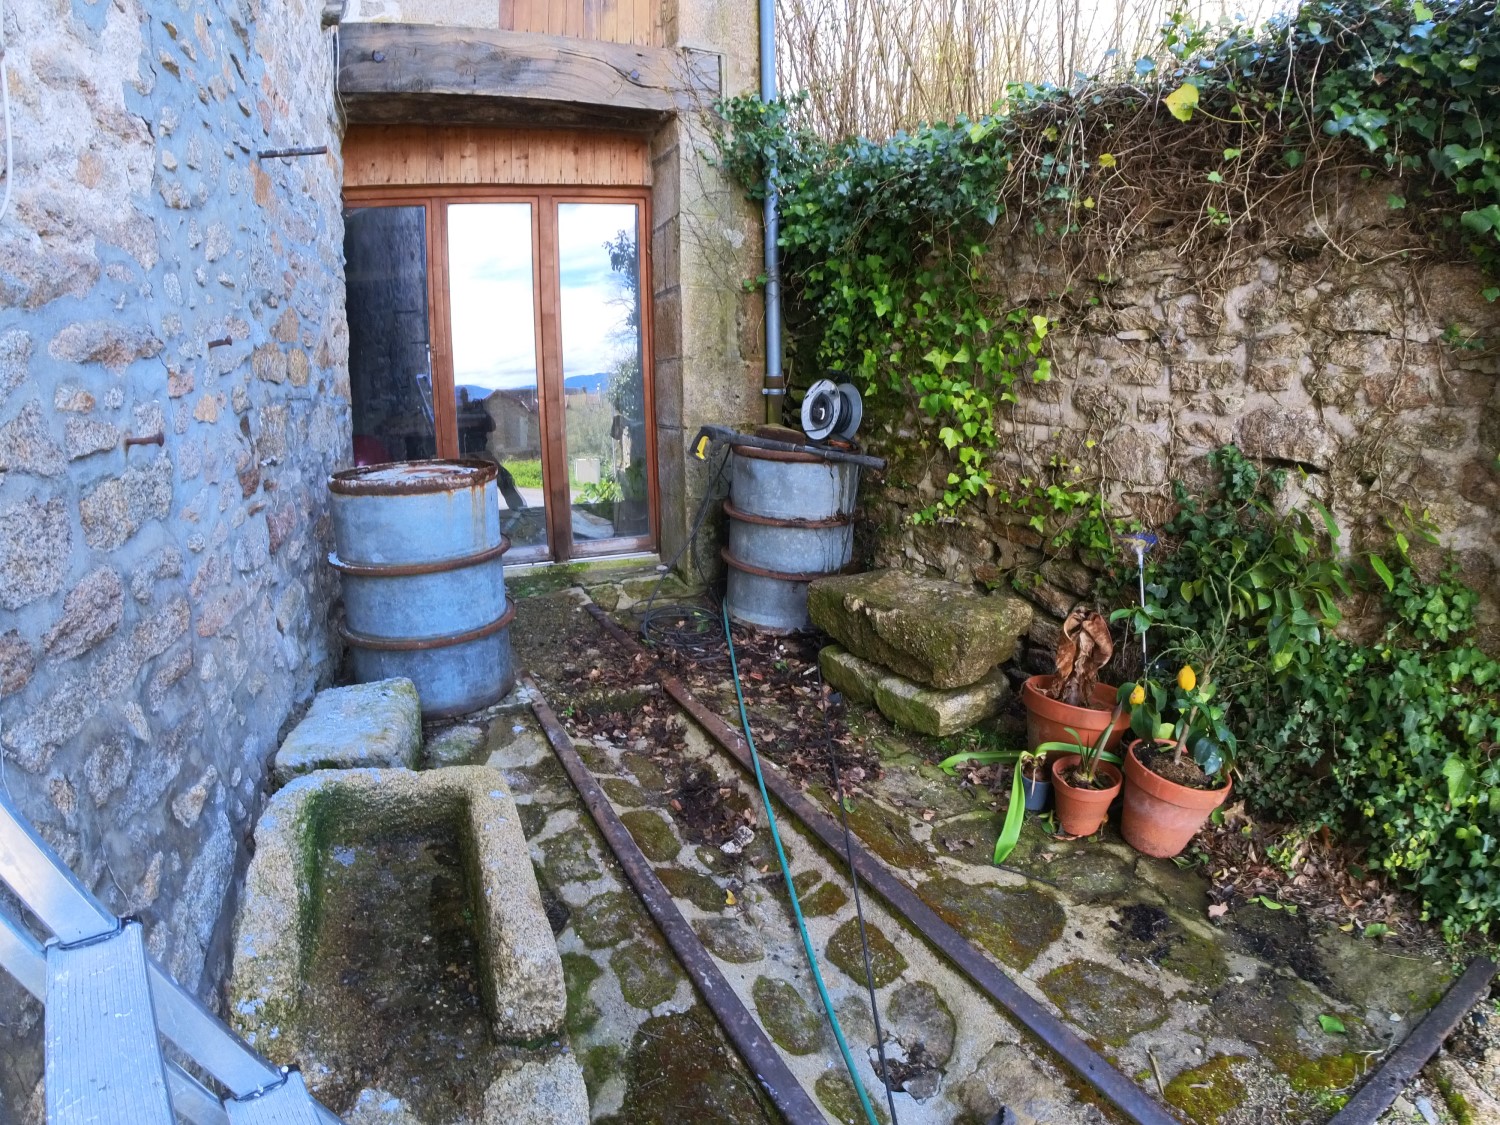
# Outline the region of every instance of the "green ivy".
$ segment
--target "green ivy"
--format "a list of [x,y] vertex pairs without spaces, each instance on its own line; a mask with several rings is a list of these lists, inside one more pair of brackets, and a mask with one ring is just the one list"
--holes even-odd
[[721,102],[717,142],[722,166],[758,199],[770,182],[779,194],[783,267],[799,351],[810,370],[843,372],[880,403],[914,409],[931,423],[926,441],[947,451],[950,466],[941,500],[918,517],[926,519],[991,495],[1047,526],[1081,511],[1087,538],[1106,534],[1099,504],[1070,496],[1081,488],[1041,472],[1015,492],[1002,487],[990,470],[1018,384],[1052,377],[1046,343],[1057,312],[996,305],[997,282],[986,270],[986,249],[1003,214],[1041,236],[1070,241],[1101,220],[1104,200],[1127,160],[1154,161],[1162,153],[1177,167],[1204,166],[1202,210],[1214,226],[1231,226],[1250,191],[1229,191],[1232,177],[1312,177],[1323,158],[1396,176],[1408,183],[1391,206],[1408,207],[1437,239],[1461,243],[1490,271],[1500,271],[1500,51],[1491,0],[1309,0],[1261,29],[1199,25],[1177,15],[1163,29],[1158,54],[1136,61],[1131,83],[1093,79],[1070,89],[1026,84],[1010,87],[1000,112],[978,119],[936,123],[877,142],[858,137],[831,144],[796,125],[797,100],[766,105],[746,97]]
[[[1452,937],[1500,930],[1500,664],[1473,643],[1475,597],[1451,566],[1431,579],[1421,577],[1405,532],[1393,533],[1393,557],[1339,555],[1339,530],[1320,506],[1284,511],[1278,500],[1285,477],[1260,472],[1231,447],[1214,454],[1221,481],[1219,493],[1200,505],[1187,500],[1146,569],[1153,612],[1131,615],[1163,660],[1152,682],[1166,682],[1186,654],[1180,638],[1211,638],[1219,658],[1218,685],[1229,727],[1237,732],[1242,791],[1252,805],[1306,828],[1330,826],[1367,848],[1371,865],[1420,897],[1425,915]],[[1377,638],[1361,642],[1339,635],[1337,600],[1352,592],[1376,598],[1385,622]],[[1237,596],[1240,610],[1225,624],[1219,602],[1198,596],[1205,577],[1239,574],[1247,557],[1256,560]],[[1120,593],[1134,585],[1134,572],[1119,575]]]

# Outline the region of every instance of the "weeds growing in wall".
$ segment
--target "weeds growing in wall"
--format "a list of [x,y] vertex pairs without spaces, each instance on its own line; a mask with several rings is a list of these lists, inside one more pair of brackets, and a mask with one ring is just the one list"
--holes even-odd
[[995,474],[995,451],[1005,444],[1018,381],[1050,379],[1047,338],[1068,305],[1061,291],[1046,308],[1005,307],[985,253],[1001,239],[1035,238],[1067,251],[1079,283],[1110,279],[1111,266],[1147,223],[1170,221],[1183,253],[1202,265],[1208,281],[1284,240],[1272,218],[1290,208],[1317,209],[1325,186],[1348,174],[1391,177],[1389,207],[1406,218],[1411,253],[1472,257],[1495,276],[1500,266],[1500,37],[1492,33],[1494,0],[1312,0],[1261,29],[1199,26],[1180,16],[1164,25],[1159,50],[1111,78],[1085,80],[1070,88],[1013,84],[995,113],[931,125],[878,142],[855,138],[830,143],[799,124],[796,101],[766,104],[743,98],[720,103],[719,159],[753,197],[761,197],[768,176],[781,196],[783,275],[792,298],[793,372],[804,380],[835,370],[862,384],[878,408],[914,410],[929,423],[922,440],[952,460],[942,496],[918,518],[937,518],[982,497],[995,497],[1034,523],[1086,547],[1108,535],[1100,505],[1069,476],[1069,464],[1041,465],[1023,481]]

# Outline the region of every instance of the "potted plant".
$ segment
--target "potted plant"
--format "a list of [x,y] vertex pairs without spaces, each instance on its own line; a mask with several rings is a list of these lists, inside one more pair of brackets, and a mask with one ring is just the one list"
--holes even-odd
[[1051,770],[1057,814],[1062,831],[1071,836],[1089,836],[1099,829],[1124,781],[1116,764],[1119,760],[1105,748],[1120,737],[1115,725],[1122,719],[1124,700],[1117,700],[1091,743],[1085,742],[1078,730],[1069,730],[1075,739],[1072,743],[1054,742],[1043,743],[1036,749],[1052,758]]
[[1131,701],[1131,731],[1136,737],[1126,749],[1124,765],[1127,782],[1121,828],[1125,840],[1139,852],[1167,859],[1183,851],[1213,810],[1221,805],[1229,794],[1237,739],[1225,723],[1225,705],[1215,701],[1216,689],[1206,666],[1201,681],[1191,663],[1181,666],[1172,695],[1156,683],[1122,685]]
[[1076,746],[1065,739],[1072,732],[1078,745],[1092,746],[1107,729],[1110,733],[1105,748],[1112,751],[1118,748],[1125,724],[1117,709],[1110,717],[1117,700],[1116,688],[1099,682],[1099,673],[1114,653],[1108,623],[1102,615],[1084,607],[1076,607],[1065,619],[1056,652],[1056,674],[1032,676],[1023,683],[1020,696],[1027,713],[1028,746],[1035,752],[1045,743],[1064,743],[1071,752]]
[[1024,799],[1024,806],[1027,811],[1040,812],[1046,808],[1051,798],[1051,784],[1046,755],[1023,752],[1016,764],[1021,776]]

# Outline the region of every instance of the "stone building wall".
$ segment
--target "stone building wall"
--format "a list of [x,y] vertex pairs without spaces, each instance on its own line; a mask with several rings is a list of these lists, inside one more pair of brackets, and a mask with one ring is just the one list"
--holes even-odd
[[[9,0],[4,9],[15,160],[12,208],[0,223],[0,737],[6,786],[18,805],[106,904],[144,918],[150,949],[190,988],[220,977],[224,901],[242,855],[268,756],[289,716],[333,670],[324,478],[348,458],[349,420],[341,248],[339,127],[333,111],[333,32],[322,30],[317,0]],[[31,1114],[40,1064],[40,1010],[0,974],[0,1120]],[[258,160],[257,149],[327,144],[326,156]],[[124,447],[124,440],[159,434],[163,443]]]
[[[1492,649],[1500,642],[1500,576],[1497,572],[1500,427],[1500,307],[1480,295],[1489,282],[1476,268],[1422,254],[1422,240],[1387,203],[1392,184],[1340,183],[1266,232],[1259,249],[1230,262],[1212,245],[1184,254],[1180,226],[1147,227],[1116,262],[1079,268],[1051,249],[1020,240],[993,252],[989,264],[1001,280],[995,307],[1059,312],[1050,342],[1055,378],[1018,388],[1020,400],[1005,418],[995,472],[999,481],[1071,479],[1105,491],[1110,517],[1133,517],[1154,528],[1170,516],[1173,481],[1199,488],[1212,480],[1207,453],[1230,441],[1264,464],[1293,468],[1291,496],[1302,489],[1326,502],[1354,541],[1367,532],[1383,542],[1383,520],[1405,505],[1430,514],[1456,552],[1466,581],[1483,594],[1482,635]],[[1095,559],[1061,551],[998,500],[937,525],[913,526],[908,519],[940,495],[948,463],[918,447],[924,428],[909,418],[871,427],[870,444],[896,460],[884,487],[866,487],[866,559],[981,584],[1013,586],[1038,606],[1030,663],[1046,671],[1062,614],[1093,591]]]

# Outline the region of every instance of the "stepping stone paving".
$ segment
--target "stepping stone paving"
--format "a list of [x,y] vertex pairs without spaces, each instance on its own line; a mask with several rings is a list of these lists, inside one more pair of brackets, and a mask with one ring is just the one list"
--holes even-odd
[[[1202,879],[1173,865],[1136,856],[1108,830],[1092,841],[1053,841],[1030,819],[1006,871],[989,863],[999,822],[988,795],[963,792],[930,764],[943,751],[871,718],[850,717],[881,744],[887,773],[849,804],[850,827],[866,846],[911,883],[934,909],[1154,1095],[1161,1089],[1183,1119],[1235,1125],[1271,1120],[1320,1125],[1378,1052],[1406,1034],[1447,983],[1447,965],[1403,955],[1399,960],[1337,932],[1309,937],[1299,920],[1241,905],[1223,926],[1208,923]],[[528,718],[511,713],[490,724],[490,761],[501,766],[515,791],[540,884],[569,910],[558,940],[568,981],[569,1039],[588,1080],[593,1120],[606,1123],[775,1121],[673,960]],[[591,737],[578,746],[692,925],[746,1006],[774,1026],[789,1066],[834,1121],[863,1120],[819,1009],[753,787],[715,744],[681,719],[682,756],[707,762],[753,813],[751,839],[737,854],[689,841],[669,802],[681,762],[653,759],[651,747]],[[863,897],[888,1056],[911,1074],[895,1097],[902,1125],[986,1125],[1004,1104],[1023,1122],[1091,1123],[1111,1120],[1074,1078],[866,890]],[[846,867],[783,814],[780,825],[824,975],[877,1113],[886,1116]],[[598,667],[621,658],[570,592],[523,602],[515,626],[516,643],[560,714],[570,705],[559,662]],[[1322,1013],[1340,1016],[1349,1033],[1329,1037],[1317,1020]],[[826,791],[811,783],[808,794],[838,814]],[[705,691],[704,702],[728,715],[727,699]]]

